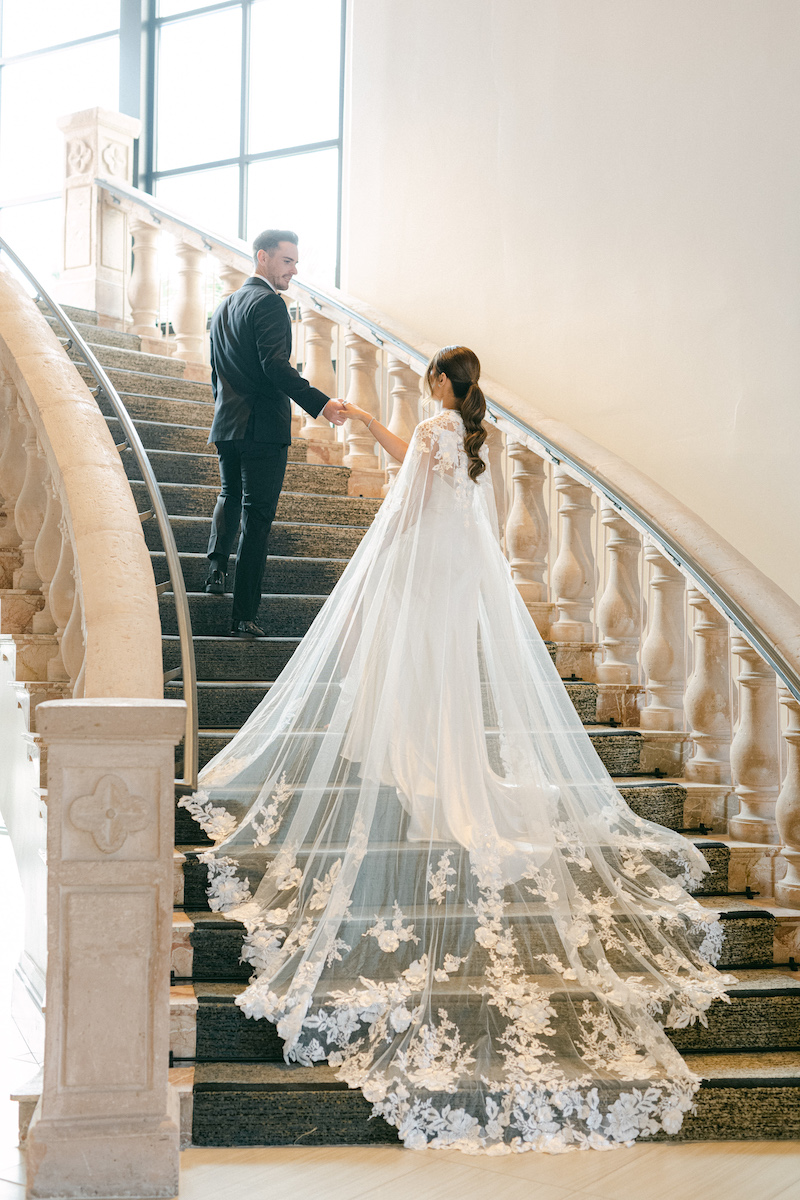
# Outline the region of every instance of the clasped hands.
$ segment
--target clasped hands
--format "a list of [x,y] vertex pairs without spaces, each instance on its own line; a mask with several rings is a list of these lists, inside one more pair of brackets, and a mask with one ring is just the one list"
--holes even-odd
[[372,414],[346,401],[337,399],[330,399],[322,411],[322,415],[334,425],[339,426],[343,425],[348,419],[366,422],[373,418]]

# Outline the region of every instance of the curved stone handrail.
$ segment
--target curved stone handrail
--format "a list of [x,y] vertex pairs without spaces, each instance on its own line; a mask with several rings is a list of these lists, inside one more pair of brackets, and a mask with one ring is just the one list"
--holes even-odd
[[82,693],[87,697],[120,697],[161,699],[163,692],[160,622],[154,576],[130,486],[108,427],[92,395],[31,298],[7,270],[0,268],[0,363],[30,418],[59,496],[74,555],[76,584],[82,597],[85,650]]

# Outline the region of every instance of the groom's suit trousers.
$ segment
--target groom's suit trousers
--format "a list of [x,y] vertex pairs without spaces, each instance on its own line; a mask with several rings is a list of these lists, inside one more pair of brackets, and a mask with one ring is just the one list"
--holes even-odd
[[217,442],[221,482],[221,489],[214,509],[208,554],[225,572],[241,518],[241,531],[238,547],[233,595],[232,622],[256,621],[261,598],[261,587],[267,554],[269,533],[276,511],[287,463],[288,446],[242,439]]

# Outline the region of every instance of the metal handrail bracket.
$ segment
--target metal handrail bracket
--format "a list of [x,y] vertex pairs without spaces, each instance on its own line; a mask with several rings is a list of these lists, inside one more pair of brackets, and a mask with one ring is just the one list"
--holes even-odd
[[181,654],[181,670],[186,711],[183,778],[176,780],[178,786],[195,790],[197,783],[199,746],[196,669],[189,605],[179,555],[163,498],[148,457],[134,423],[115,387],[74,323],[2,237],[0,237],[0,252],[4,252],[27,279],[64,329],[74,348],[80,351],[84,361],[96,380],[98,387],[94,395],[98,402],[101,395],[108,401],[122,427],[127,445],[136,458],[150,499],[152,514],[156,517],[165,553],[169,575],[175,602]]

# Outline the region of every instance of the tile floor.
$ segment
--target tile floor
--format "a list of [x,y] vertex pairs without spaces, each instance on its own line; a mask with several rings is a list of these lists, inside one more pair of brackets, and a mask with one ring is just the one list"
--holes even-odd
[[[385,1147],[365,1148],[188,1149],[181,1156],[181,1200],[264,1200],[284,1196],[297,1200],[453,1200],[753,1200],[800,1200],[800,1142],[764,1142],[647,1146],[604,1153],[578,1153],[555,1157],[529,1154],[504,1158],[470,1158],[456,1153],[407,1151]],[[36,1060],[9,1014],[11,976],[18,956],[22,908],[9,840],[0,826],[0,911],[3,915],[3,934],[0,943],[0,1200],[24,1200],[24,1159],[17,1146],[17,1112],[7,1098],[12,1089],[28,1080],[37,1070]]]

